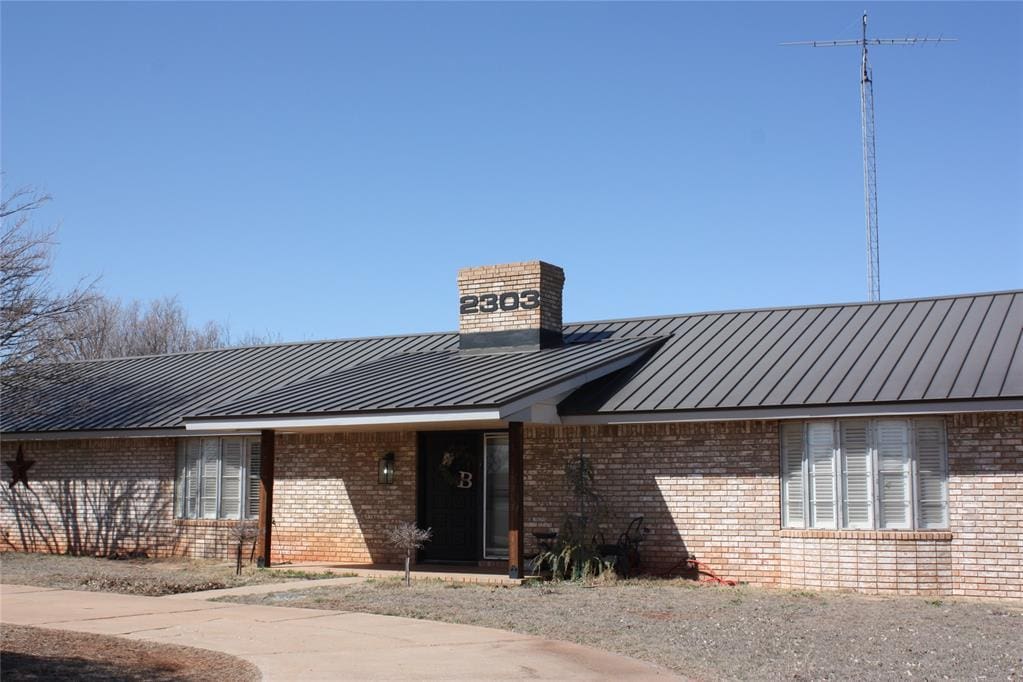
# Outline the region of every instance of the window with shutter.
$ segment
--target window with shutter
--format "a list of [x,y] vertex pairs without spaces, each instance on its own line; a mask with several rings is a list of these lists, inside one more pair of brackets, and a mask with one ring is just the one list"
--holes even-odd
[[876,437],[875,446],[878,471],[879,527],[889,529],[910,528],[912,524],[911,511],[910,467],[908,425],[906,420],[884,420],[876,421]]
[[258,516],[259,495],[260,444],[258,438],[244,437],[225,437],[221,438],[184,438],[179,440],[174,488],[174,513],[177,518],[235,519]]
[[783,525],[787,527],[805,528],[806,522],[804,512],[804,474],[803,470],[804,452],[804,425],[800,423],[787,423],[782,426],[782,467]]
[[239,438],[225,438],[222,442],[222,465],[220,499],[220,518],[240,519],[242,497],[243,440]]
[[177,519],[184,515],[184,487],[187,459],[185,441],[180,440],[177,442],[176,465],[176,471],[174,485],[174,514]]
[[834,433],[834,424],[830,422],[812,422],[807,425],[807,445],[809,466],[812,521],[813,527],[824,528],[837,528],[836,471]]
[[840,421],[840,447],[842,462],[843,527],[854,529],[873,528],[873,509],[871,453],[869,443],[869,422],[865,421]]
[[917,478],[917,526],[924,529],[947,528],[947,470],[945,437],[943,420],[938,419],[919,420],[914,423]]
[[259,513],[260,489],[260,484],[261,444],[258,440],[254,439],[249,441],[248,478],[247,482],[248,484],[246,499],[247,509],[247,516],[251,518],[257,518]]
[[786,527],[869,529],[940,529],[948,527],[947,445],[943,418],[896,419],[857,419],[785,423],[781,429],[781,465],[782,523]]
[[201,507],[201,518],[217,518],[218,510],[219,475],[220,471],[220,438],[203,438],[202,443]]

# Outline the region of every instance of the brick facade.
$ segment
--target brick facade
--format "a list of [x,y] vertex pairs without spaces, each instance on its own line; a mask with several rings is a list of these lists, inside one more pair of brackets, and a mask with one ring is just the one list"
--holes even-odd
[[[611,542],[634,515],[643,515],[651,532],[643,547],[646,566],[654,572],[670,570],[691,554],[723,576],[763,586],[854,589],[872,593],[900,593],[1022,599],[1023,587],[1023,413],[957,414],[947,418],[950,529],[939,532],[781,530],[780,522],[778,421],[762,421],[583,427],[527,426],[525,433],[525,514],[527,553],[534,551],[532,532],[556,530],[575,504],[566,480],[566,465],[584,453],[594,468],[594,487],[607,506],[606,535]],[[37,462],[28,473],[32,489],[0,487],[0,539],[7,548],[96,553],[144,551],[151,555],[229,556],[231,522],[173,520],[172,494],[176,452],[173,438],[25,441],[25,456]],[[414,432],[278,435],[276,460],[274,560],[332,560],[356,563],[397,561],[384,538],[388,526],[416,517]],[[376,482],[377,461],[386,451],[396,454],[396,483],[387,487]],[[10,459],[17,444],[3,443],[4,459]]]
[[[386,531],[399,521],[416,521],[416,436],[414,432],[333,434],[280,435],[277,440],[274,511],[273,561],[320,560],[343,560],[350,563],[393,563],[403,559],[386,542]],[[387,451],[395,454],[395,483],[388,485],[378,484],[378,461]]]
[[524,498],[527,554],[534,551],[532,532],[557,530],[574,503],[565,476],[566,466],[582,452],[593,461],[595,490],[609,509],[604,536],[613,543],[634,516],[642,515],[650,532],[642,548],[645,567],[655,572],[670,571],[690,555],[706,562],[722,575],[756,584],[773,584],[777,578],[777,536],[780,502],[778,476],[778,430],[776,422],[734,422],[578,427],[535,427],[526,429]]

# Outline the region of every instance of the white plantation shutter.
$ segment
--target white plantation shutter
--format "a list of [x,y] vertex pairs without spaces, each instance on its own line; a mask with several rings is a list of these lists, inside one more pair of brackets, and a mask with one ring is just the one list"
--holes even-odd
[[258,517],[259,512],[260,486],[261,444],[258,440],[252,440],[248,442],[249,450],[246,503],[248,517]]
[[869,425],[868,421],[841,421],[840,426],[840,445],[842,457],[843,527],[854,529],[872,528],[873,487],[870,446],[868,441]]
[[804,508],[804,481],[803,470],[804,448],[804,425],[800,423],[787,423],[782,426],[782,484],[783,506],[783,526],[788,527],[806,527]]
[[915,421],[915,448],[917,475],[917,505],[918,511],[917,528],[947,528],[947,472],[946,451],[943,422],[939,418]]
[[202,443],[201,514],[202,518],[217,518],[217,510],[220,464],[220,440],[216,438],[203,438]]
[[904,420],[885,420],[876,421],[875,447],[877,455],[880,528],[909,528],[912,524],[910,509],[910,470],[908,422]]
[[242,438],[225,438],[222,442],[222,465],[220,499],[220,517],[235,519],[240,517],[242,498],[242,470],[244,443]]
[[834,422],[812,422],[807,425],[807,445],[810,474],[810,484],[812,519],[812,526],[818,528],[837,528],[836,471],[834,433]]
[[199,508],[199,488],[202,453],[200,440],[196,438],[186,439],[185,449],[186,461],[185,475],[183,485],[185,499],[184,516],[190,518],[197,518]]
[[184,440],[177,440],[176,471],[174,485],[174,514],[175,518],[181,518],[184,514],[184,491],[187,467],[187,458]]

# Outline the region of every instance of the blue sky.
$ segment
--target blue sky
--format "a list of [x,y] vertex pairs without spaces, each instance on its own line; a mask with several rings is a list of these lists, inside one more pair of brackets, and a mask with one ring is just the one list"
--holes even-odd
[[[290,340],[454,329],[457,324],[455,274],[458,267],[541,258],[566,268],[566,321],[749,307],[863,300],[866,296],[857,50],[779,47],[779,41],[856,36],[863,3],[379,4],[329,3],[2,3],[2,162],[7,186],[32,184],[54,195],[39,224],[61,223],[56,279],[65,285],[84,275],[101,275],[105,292],[128,299],[178,294],[194,321],[226,320],[236,332],[271,330]],[[882,297],[898,298],[1023,287],[1023,3],[866,3],[874,37],[956,35],[956,45],[874,49]]]

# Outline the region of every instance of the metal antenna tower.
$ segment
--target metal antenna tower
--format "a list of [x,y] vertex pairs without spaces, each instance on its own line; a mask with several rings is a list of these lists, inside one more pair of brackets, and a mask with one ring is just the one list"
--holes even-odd
[[868,57],[868,46],[895,45],[917,45],[931,43],[956,42],[956,38],[911,37],[892,39],[867,38],[867,14],[865,10],[862,16],[862,37],[858,39],[838,40],[820,40],[785,42],[782,46],[798,46],[825,47],[859,46],[861,50],[860,84],[862,149],[864,172],[864,193],[866,228],[868,301],[880,301],[880,283],[876,170],[875,123],[872,69]]

